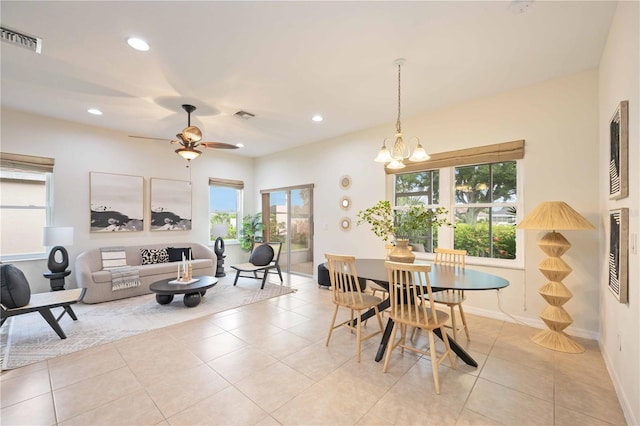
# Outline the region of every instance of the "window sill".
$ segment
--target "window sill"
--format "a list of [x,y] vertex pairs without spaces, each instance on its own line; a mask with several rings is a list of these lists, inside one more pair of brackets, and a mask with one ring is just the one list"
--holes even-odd
[[12,255],[0,256],[0,263],[15,263],[32,261],[47,260],[49,256],[45,253],[39,253],[35,254]]
[[[524,262],[520,260],[492,259],[487,258],[471,257],[467,256],[465,262],[466,265],[505,269],[524,270]],[[433,261],[435,257],[433,253],[427,253],[415,252],[416,259],[431,261]]]

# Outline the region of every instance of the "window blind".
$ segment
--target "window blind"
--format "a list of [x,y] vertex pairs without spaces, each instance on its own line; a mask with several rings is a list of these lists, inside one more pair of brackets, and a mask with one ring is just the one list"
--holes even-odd
[[215,178],[209,178],[209,185],[212,185],[237,189],[241,190],[244,189],[244,182],[242,181],[225,179]]
[[483,146],[445,152],[432,154],[429,160],[418,162],[405,161],[406,166],[402,169],[398,170],[389,169],[385,167],[386,174],[392,174],[423,171],[456,166],[492,163],[515,160],[524,158],[524,140],[513,141]]
[[53,173],[54,163],[54,158],[41,157],[17,154],[0,152],[0,168],[4,171],[29,171],[49,173]]

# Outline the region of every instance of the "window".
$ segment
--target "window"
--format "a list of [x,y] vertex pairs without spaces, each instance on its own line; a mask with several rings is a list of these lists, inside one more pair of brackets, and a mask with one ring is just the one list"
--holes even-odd
[[454,248],[467,250],[468,256],[508,259],[516,259],[516,232],[517,170],[515,161],[459,167],[454,168],[455,183],[454,190],[454,215],[455,219]]
[[[515,141],[498,144],[434,154],[428,162],[408,164],[403,173],[394,175],[395,207],[419,203],[431,207],[442,206],[449,210],[451,221],[455,224],[455,228],[443,227],[417,239],[412,238],[411,243],[423,243],[426,252],[432,252],[434,247],[440,246],[467,250],[468,256],[483,259],[480,263],[494,265],[516,265],[512,261],[517,259],[521,262],[517,249],[520,236],[515,227],[519,219],[518,206],[522,197],[519,181],[520,166],[517,160],[524,158],[524,141]],[[387,174],[395,174],[394,170],[387,170]],[[432,169],[424,171],[425,165]]]
[[[423,204],[428,207],[436,207],[439,202],[439,170],[431,170],[412,173],[398,174],[395,180],[395,206],[399,207],[401,206]],[[426,235],[415,236],[411,237],[410,244],[422,244],[425,252],[433,252],[433,248],[438,246],[438,229],[431,228]]]
[[53,159],[2,153],[0,164],[0,259],[4,261],[19,260],[45,256],[45,249],[42,243],[43,228],[51,223],[51,202]]
[[226,240],[237,240],[239,229],[242,225],[242,219],[243,215],[242,210],[243,190],[244,186],[243,182],[223,179],[209,178],[210,206],[210,241],[213,242],[216,238],[220,237]]

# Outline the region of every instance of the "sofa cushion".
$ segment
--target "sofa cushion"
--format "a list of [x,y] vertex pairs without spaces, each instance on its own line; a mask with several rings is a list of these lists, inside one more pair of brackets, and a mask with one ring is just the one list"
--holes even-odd
[[[147,265],[141,266],[137,266],[140,278],[151,277],[155,275],[166,275],[170,274],[174,276],[177,275],[177,265],[173,263],[159,263],[157,264]],[[110,271],[103,271],[95,271],[91,274],[92,278],[95,283],[111,283],[112,277]],[[203,273],[198,270],[200,270],[213,267],[214,263],[213,259],[198,259],[192,261],[193,270],[197,273]],[[158,277],[159,281],[163,277]]]
[[160,263],[165,263],[169,261],[169,256],[168,252],[166,248],[152,249],[144,248],[140,248],[141,260],[141,265],[146,265]]
[[[175,247],[168,247],[167,249],[169,258],[169,262],[183,261],[183,254],[185,259],[189,260],[189,254],[191,251],[190,247],[179,248]],[[193,255],[191,255],[191,259],[194,259]]]
[[2,264],[0,267],[1,286],[0,284],[0,299],[3,305],[9,308],[18,308],[26,305],[29,303],[31,294],[28,282],[23,272],[12,264]]

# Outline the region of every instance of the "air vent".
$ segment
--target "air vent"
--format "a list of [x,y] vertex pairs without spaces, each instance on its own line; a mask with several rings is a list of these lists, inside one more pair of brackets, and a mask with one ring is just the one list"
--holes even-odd
[[6,42],[25,48],[37,53],[41,53],[42,45],[42,39],[32,36],[24,34],[18,32],[4,27],[0,27],[1,31],[1,39]]
[[240,110],[233,115],[246,120],[255,117],[255,115],[246,111]]

